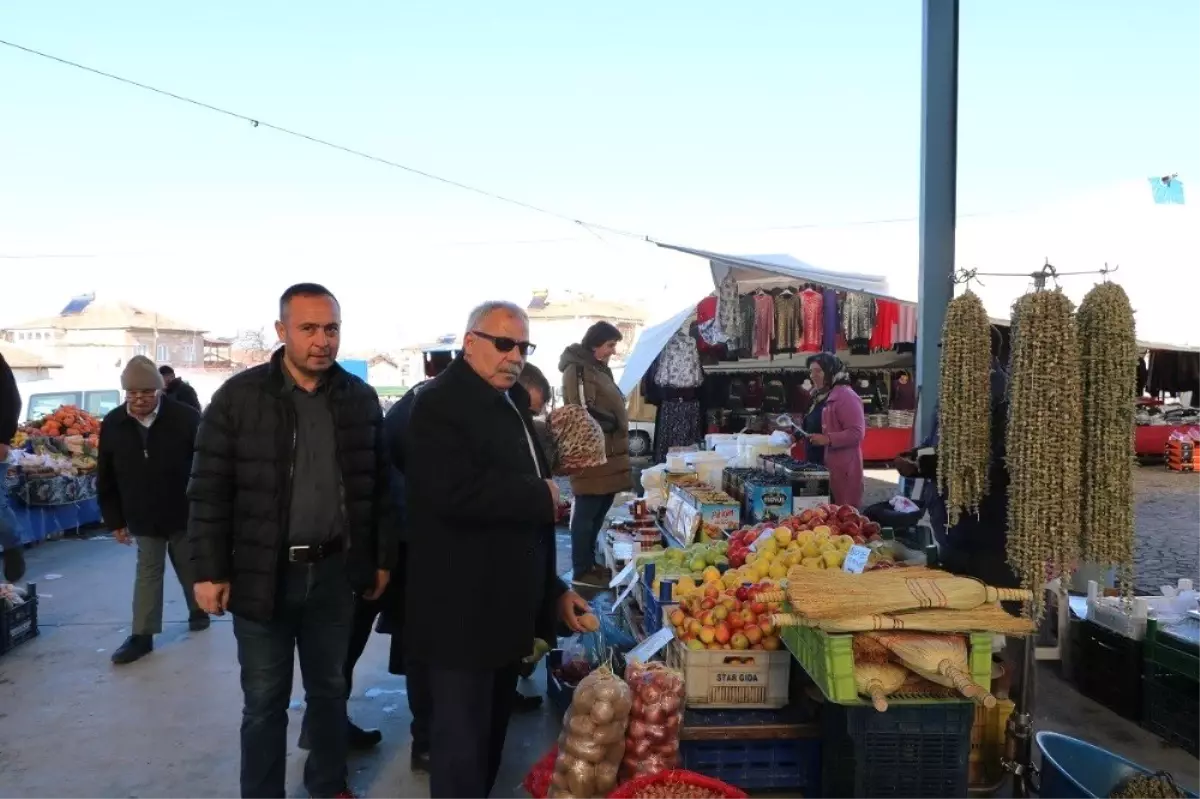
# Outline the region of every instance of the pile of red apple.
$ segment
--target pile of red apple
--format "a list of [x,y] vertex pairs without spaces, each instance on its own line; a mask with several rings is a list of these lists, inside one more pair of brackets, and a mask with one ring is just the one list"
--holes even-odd
[[712,583],[685,598],[668,616],[677,638],[692,650],[779,650],[783,644],[771,619],[771,615],[780,612],[781,603],[757,601],[754,597],[759,590],[771,590],[776,587],[768,582],[755,585],[722,590]]
[[805,530],[815,530],[821,527],[826,528],[830,536],[849,535],[854,539],[856,544],[865,544],[878,539],[881,532],[881,526],[865,517],[852,505],[825,504],[803,510],[799,514],[787,517],[778,522],[761,524],[731,533],[726,555],[731,567],[736,568],[744,565],[752,543],[766,530],[787,527],[795,533]]

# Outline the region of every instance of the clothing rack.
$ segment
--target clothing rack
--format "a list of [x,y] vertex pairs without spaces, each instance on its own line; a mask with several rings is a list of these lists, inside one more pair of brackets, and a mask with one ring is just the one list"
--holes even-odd
[[1100,275],[1106,280],[1108,275],[1119,270],[1119,264],[1111,267],[1106,263],[1102,269],[1096,270],[1072,271],[1060,271],[1046,259],[1042,267],[1038,270],[1031,273],[1015,272],[981,272],[977,270],[964,268],[956,271],[952,281],[956,284],[964,284],[968,285],[973,281],[986,286],[979,278],[980,276],[993,277],[1024,277],[1033,279],[1035,289],[1040,291],[1045,288],[1047,279],[1052,279],[1057,287],[1059,277],[1087,275]]

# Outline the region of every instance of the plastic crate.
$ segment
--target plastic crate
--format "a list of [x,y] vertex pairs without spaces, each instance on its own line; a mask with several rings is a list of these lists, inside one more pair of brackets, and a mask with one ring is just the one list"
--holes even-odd
[[643,582],[635,591],[640,597],[640,604],[643,610],[645,632],[647,636],[652,635],[662,628],[665,622],[665,617],[678,603],[664,601],[655,597],[650,587]]
[[778,709],[788,704],[791,657],[787,651],[743,650],[690,650],[676,639],[664,649],[666,663],[684,674],[687,691],[687,707],[758,709]]
[[1200,686],[1197,680],[1165,669],[1152,663],[1146,663],[1147,670],[1143,686],[1144,694],[1142,726],[1154,733],[1167,742],[1173,744],[1195,756],[1200,757]]
[[975,705],[967,701],[923,706],[896,706],[881,714],[872,708],[848,707],[831,703],[824,704],[822,724],[824,733],[822,795],[828,797],[967,797],[971,744],[971,732],[975,719]]
[[1136,721],[1142,717],[1143,643],[1120,634],[1091,621],[1083,621],[1072,625],[1072,660],[1080,666],[1074,670],[1075,683],[1080,692],[1122,716]]
[[[1097,624],[1121,635],[1136,640],[1144,640],[1147,621],[1153,614],[1159,617],[1167,615],[1176,602],[1173,598],[1159,595],[1140,596],[1134,597],[1128,607],[1123,598],[1103,596],[1099,584],[1092,579],[1088,583],[1087,606],[1087,620]],[[1191,581],[1182,577],[1178,582],[1177,591],[1191,590]]]
[[975,707],[975,717],[971,732],[971,747],[968,778],[970,787],[974,789],[990,787],[998,781],[1002,775],[1002,760],[1005,748],[1007,722],[1015,708],[1015,703],[1010,700],[998,700],[995,706],[989,709],[979,705]]
[[749,790],[787,790],[790,794],[820,795],[821,755],[820,731],[806,705],[792,705],[779,710],[686,710],[680,734],[680,766],[734,784]]
[[[1152,620],[1147,623],[1144,653],[1146,660],[1169,671],[1195,680],[1200,679],[1200,647],[1186,638],[1170,634],[1173,625],[1161,625]],[[1186,622],[1178,626],[1190,625],[1194,622]]]
[[[805,669],[830,702],[846,705],[870,707],[870,702],[859,697],[854,678],[853,634],[833,634],[807,627],[785,627],[780,632],[786,647]],[[980,685],[987,687],[991,685],[993,636],[988,633],[971,633],[969,637],[969,662],[972,679]],[[888,698],[889,705],[924,704],[960,701],[956,699],[933,698],[919,695],[893,695]]]
[[0,654],[4,654],[19,645],[38,636],[38,600],[36,590],[36,583],[27,583],[27,595],[23,604],[9,608],[6,603],[0,603]]

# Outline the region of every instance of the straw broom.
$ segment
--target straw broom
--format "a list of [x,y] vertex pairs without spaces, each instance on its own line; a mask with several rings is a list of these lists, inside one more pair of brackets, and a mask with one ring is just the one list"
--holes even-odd
[[1011,616],[996,604],[990,603],[968,610],[934,609],[887,615],[879,614],[831,619],[813,619],[790,613],[772,614],[771,619],[776,627],[806,626],[832,633],[902,630],[938,632],[988,632],[1016,637],[1031,635],[1036,628],[1031,619]]
[[854,669],[855,682],[858,693],[869,697],[875,709],[879,712],[885,712],[889,706],[885,697],[898,691],[904,684],[909,673],[907,669],[894,663],[856,663]]
[[964,696],[990,708],[995,706],[996,700],[985,687],[974,682],[969,674],[966,639],[956,635],[937,635],[922,633],[887,633],[873,632],[865,634],[874,638],[889,649],[909,669],[935,683],[954,687]]
[[984,604],[1002,601],[1032,602],[1032,594],[1027,590],[995,588],[973,579],[938,572],[935,578],[926,569],[915,575],[903,568],[857,574],[836,570],[816,570],[793,566],[788,576],[787,594],[793,609],[802,616],[814,619],[831,619],[935,608],[970,610]]

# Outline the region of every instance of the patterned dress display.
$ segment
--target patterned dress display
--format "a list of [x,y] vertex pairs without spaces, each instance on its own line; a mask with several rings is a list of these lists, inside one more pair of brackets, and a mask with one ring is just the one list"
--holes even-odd
[[792,292],[788,291],[776,296],[774,300],[775,330],[773,351],[777,353],[791,353],[797,350],[800,334],[800,314],[799,297]]
[[772,341],[775,330],[774,318],[775,306],[774,298],[767,293],[753,295],[755,314],[754,336],[752,352],[752,357],[765,357],[771,354]]
[[802,323],[802,335],[799,349],[803,352],[813,353],[821,351],[824,329],[822,316],[824,299],[821,293],[811,289],[805,289],[799,297],[801,309]]

